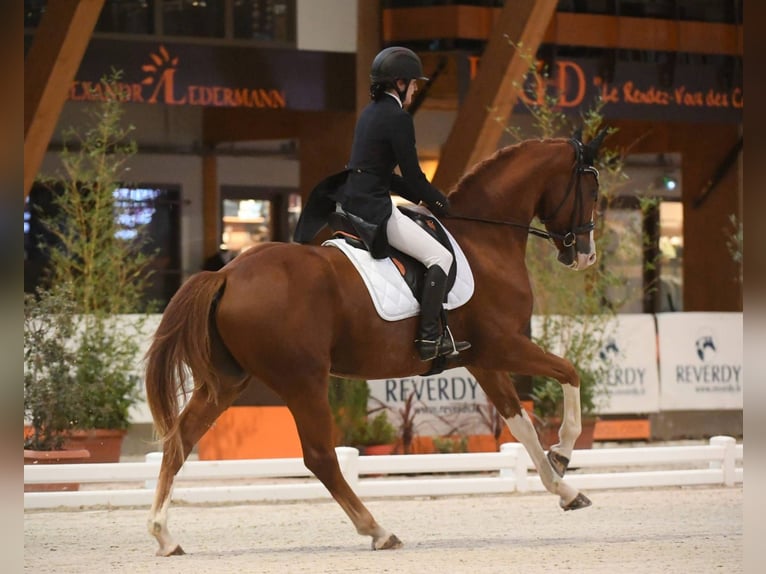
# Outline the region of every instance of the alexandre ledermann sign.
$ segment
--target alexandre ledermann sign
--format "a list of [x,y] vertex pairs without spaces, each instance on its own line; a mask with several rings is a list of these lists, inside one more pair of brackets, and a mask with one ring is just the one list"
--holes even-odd
[[663,313],[657,315],[661,387],[660,404],[661,410],[726,409],[743,409],[743,313],[685,313]]
[[[268,48],[251,46],[226,46],[165,41],[109,40],[94,38],[89,43],[69,92],[69,100],[85,102],[103,100],[105,87],[100,81],[114,69],[123,73],[117,85],[118,95],[125,102],[154,105],[220,107],[256,109],[322,111],[326,110],[351,111],[355,110],[355,54],[291,49]],[[29,46],[31,38],[28,34],[25,38],[25,49]]]

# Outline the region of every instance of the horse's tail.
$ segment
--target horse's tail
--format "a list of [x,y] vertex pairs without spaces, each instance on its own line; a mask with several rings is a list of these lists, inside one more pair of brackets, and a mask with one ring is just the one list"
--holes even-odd
[[165,310],[146,356],[146,371],[145,384],[147,400],[158,436],[168,448],[164,455],[183,462],[183,455],[178,424],[180,395],[186,397],[189,391],[187,384],[190,373],[196,388],[207,393],[209,401],[217,401],[218,377],[212,361],[209,326],[211,306],[216,295],[224,286],[226,277],[224,273],[202,271],[185,282],[173,297]]

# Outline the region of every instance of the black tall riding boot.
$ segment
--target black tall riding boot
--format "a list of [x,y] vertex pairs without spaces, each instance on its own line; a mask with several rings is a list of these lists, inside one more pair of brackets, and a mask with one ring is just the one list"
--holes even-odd
[[[433,265],[426,270],[421,303],[420,323],[418,337],[415,341],[421,360],[426,361],[432,360],[440,356],[455,355],[471,346],[468,342],[454,341],[446,324],[446,311],[442,310],[446,290],[447,276],[438,265]],[[440,318],[443,314],[444,320],[443,328]]]

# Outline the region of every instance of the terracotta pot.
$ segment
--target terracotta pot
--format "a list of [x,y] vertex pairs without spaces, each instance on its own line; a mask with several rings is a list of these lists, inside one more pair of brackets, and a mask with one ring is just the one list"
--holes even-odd
[[393,453],[396,446],[393,442],[392,444],[372,445],[365,446],[361,454],[366,455],[389,455]]
[[91,429],[85,430],[70,431],[68,439],[64,442],[64,448],[69,449],[87,449],[90,453],[90,459],[83,462],[96,463],[119,462],[123,440],[126,434],[126,430],[102,429]]
[[[50,451],[41,451],[24,449],[24,464],[68,464],[89,462],[90,454],[87,449],[69,449]],[[24,484],[24,492],[72,491],[79,490],[79,483],[44,483],[40,484]]]

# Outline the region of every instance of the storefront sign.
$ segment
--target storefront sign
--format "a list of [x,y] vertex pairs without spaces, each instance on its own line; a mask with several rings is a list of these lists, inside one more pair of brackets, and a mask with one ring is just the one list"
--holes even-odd
[[571,94],[568,106],[591,106],[597,97],[604,102],[604,113],[606,117],[634,119],[652,119],[668,121],[685,121],[730,122],[741,121],[744,102],[741,80],[738,84],[725,85],[720,79],[720,70],[707,66],[676,65],[673,69],[672,77],[665,77],[656,64],[622,62],[615,66],[614,77],[609,81],[599,74],[597,61],[584,60],[580,63],[572,61],[569,67],[561,68],[566,79],[558,81],[566,87],[566,93]]
[[260,109],[323,110],[353,111],[355,107],[355,54],[255,47],[116,40],[93,38],[89,44],[69,92],[69,99],[75,101],[102,100],[106,92],[100,81],[114,69],[123,72],[116,92],[124,101],[147,104],[182,105]]
[[[601,58],[556,58],[547,73],[528,74],[514,113],[528,113],[527,107],[542,104],[546,96],[558,95],[557,105],[564,110],[576,112],[594,107],[596,101],[600,99],[604,105],[602,112],[606,118],[674,121],[741,122],[744,103],[741,60],[729,59],[703,64],[676,63],[670,64],[648,63]],[[472,55],[463,55],[469,65],[459,65],[454,68],[473,78],[478,71],[480,57]],[[457,84],[462,86],[462,96],[469,82],[458,80]]]
[[742,367],[743,347],[743,317],[741,313],[665,313],[657,315],[661,386],[660,403],[661,410],[724,409],[743,409],[743,371]]

